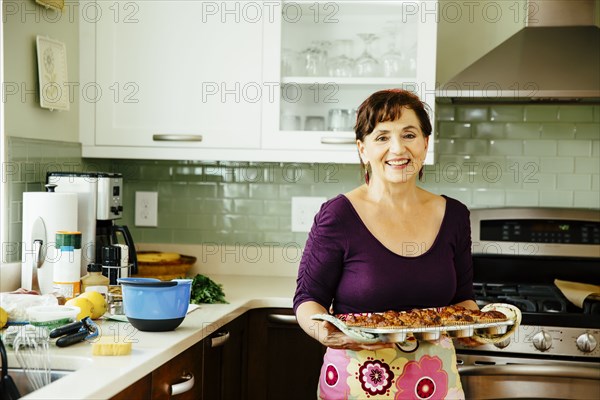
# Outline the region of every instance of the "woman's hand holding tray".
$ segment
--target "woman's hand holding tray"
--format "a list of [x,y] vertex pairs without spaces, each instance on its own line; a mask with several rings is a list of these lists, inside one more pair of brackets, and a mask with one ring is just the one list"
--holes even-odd
[[355,341],[368,344],[377,343],[382,341],[378,334],[365,332],[352,328],[348,327],[344,322],[332,315],[326,314],[315,314],[310,317],[314,320],[321,320],[326,321],[332,324],[337,328],[343,333]]

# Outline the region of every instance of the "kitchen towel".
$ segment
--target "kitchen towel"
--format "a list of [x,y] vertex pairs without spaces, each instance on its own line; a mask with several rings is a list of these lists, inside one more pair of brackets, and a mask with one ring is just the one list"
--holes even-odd
[[555,279],[554,282],[556,286],[560,289],[567,299],[580,308],[583,308],[583,304],[586,298],[590,296],[596,296],[600,297],[600,286],[598,285],[588,284],[566,281]]

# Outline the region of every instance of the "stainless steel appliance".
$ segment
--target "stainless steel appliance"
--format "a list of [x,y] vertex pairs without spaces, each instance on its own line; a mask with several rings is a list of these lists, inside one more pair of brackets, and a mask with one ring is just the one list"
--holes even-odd
[[[449,98],[454,102],[475,102],[504,100],[512,102],[546,102],[550,101],[573,102],[597,102],[600,97],[600,29],[594,19],[599,11],[597,0],[525,0],[522,16],[526,25],[520,30],[477,60],[437,89],[437,97]],[[517,66],[514,60],[518,60]]]
[[123,181],[122,174],[116,173],[94,172],[47,172],[47,183],[56,184],[56,192],[74,192],[78,194],[78,228],[82,233],[82,243],[84,252],[82,259],[82,275],[86,273],[88,263],[95,262],[101,262],[101,255],[102,247],[121,243],[128,245],[128,258],[132,274],[137,273],[137,255],[133,239],[127,226],[123,225],[117,225],[115,222],[122,217],[123,207],[122,197],[123,193]]
[[494,302],[510,303],[519,307],[523,316],[522,324],[513,337],[502,343],[471,348],[457,344],[458,365],[467,398],[487,399],[514,398],[547,398],[600,399],[600,299],[588,296],[581,309],[571,303],[554,284],[555,279],[592,284],[600,284],[600,210],[525,208],[471,209],[471,225],[473,245],[474,281],[477,303],[481,306]]

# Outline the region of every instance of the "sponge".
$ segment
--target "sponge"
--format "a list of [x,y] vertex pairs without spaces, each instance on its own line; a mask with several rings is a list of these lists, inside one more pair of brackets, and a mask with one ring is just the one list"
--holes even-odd
[[132,343],[126,341],[126,339],[111,335],[100,337],[98,341],[92,344],[92,355],[97,356],[116,356],[127,355],[131,353],[132,349]]

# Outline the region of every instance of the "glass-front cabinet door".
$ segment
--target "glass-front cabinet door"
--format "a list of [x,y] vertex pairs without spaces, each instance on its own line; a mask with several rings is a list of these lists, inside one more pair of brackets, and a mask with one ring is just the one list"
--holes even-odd
[[[404,88],[415,92],[430,105],[433,119],[434,109],[437,1],[285,1],[274,3],[273,22],[265,25],[264,79],[274,88],[272,98],[265,98],[263,109],[263,148],[286,150],[308,150],[301,161],[357,163],[357,157],[354,130],[356,108],[373,92],[388,88]],[[433,138],[431,138],[427,163],[433,163]]]

